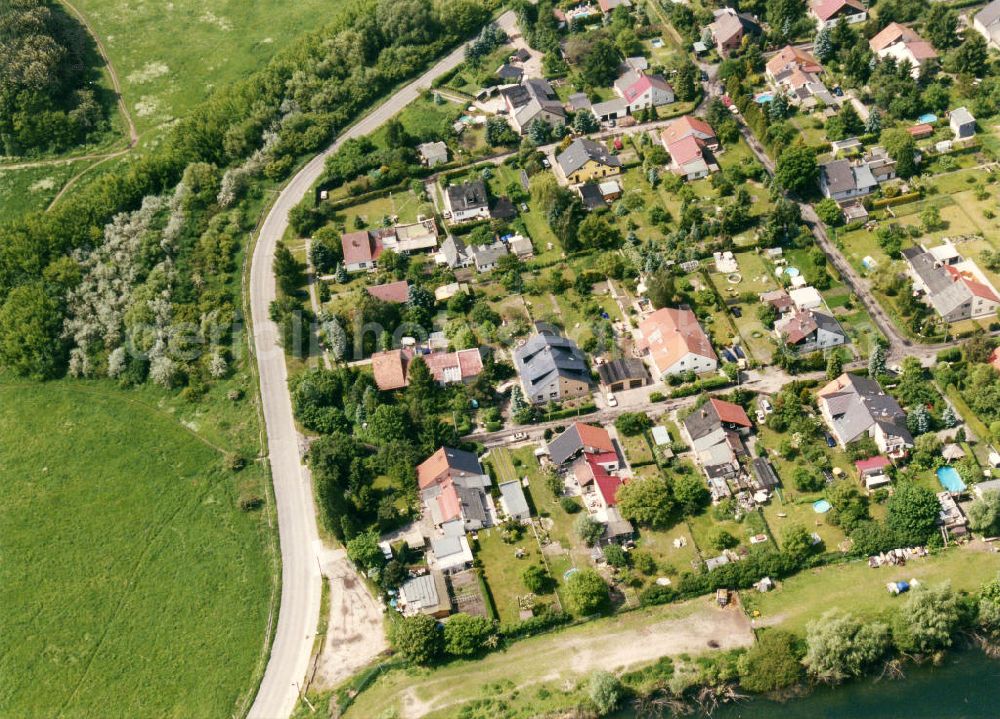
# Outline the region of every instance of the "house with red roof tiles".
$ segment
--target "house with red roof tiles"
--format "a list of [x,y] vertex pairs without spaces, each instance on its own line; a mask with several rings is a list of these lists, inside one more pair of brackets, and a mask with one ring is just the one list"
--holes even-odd
[[914,29],[893,21],[869,40],[870,49],[881,59],[891,57],[899,64],[905,61],[911,65],[911,74],[915,79],[919,77],[924,64],[938,58],[938,54],[930,43],[922,39]]
[[384,302],[403,304],[407,302],[409,298],[409,283],[405,280],[402,280],[380,285],[369,286],[366,289],[371,296]]
[[813,0],[809,10],[810,15],[815,19],[819,29],[833,27],[842,19],[848,24],[864,23],[867,19],[867,8],[860,0]]
[[451,352],[436,352],[418,355],[410,348],[400,348],[376,353],[372,355],[372,367],[374,379],[379,389],[386,391],[400,389],[408,385],[409,368],[415,356],[420,356],[427,366],[436,382],[443,386],[452,384],[473,382],[481,373],[483,368],[482,354],[478,348],[473,348]]
[[955,322],[997,314],[1000,304],[1000,295],[974,261],[964,259],[958,252],[954,245],[948,242],[931,248],[915,247],[903,249],[902,254],[909,266],[908,273],[913,281],[913,290],[947,322]]
[[639,324],[636,340],[637,348],[648,356],[659,378],[691,371],[697,373],[714,372],[718,367],[718,358],[707,335],[691,310],[667,308],[661,308],[650,315]]
[[701,119],[690,115],[685,115],[671,123],[661,131],[660,139],[665,149],[669,150],[669,145],[690,136],[698,137],[709,149],[718,149],[719,145],[718,139],[714,130],[708,123]]
[[671,85],[659,74],[647,74],[643,71],[629,70],[619,77],[614,84],[615,91],[626,103],[627,111],[631,114],[646,109],[673,103],[675,99],[674,91]]
[[417,467],[418,488],[426,514],[432,524],[447,536],[454,536],[492,526],[496,512],[488,492],[491,481],[474,453],[446,447],[442,447]]

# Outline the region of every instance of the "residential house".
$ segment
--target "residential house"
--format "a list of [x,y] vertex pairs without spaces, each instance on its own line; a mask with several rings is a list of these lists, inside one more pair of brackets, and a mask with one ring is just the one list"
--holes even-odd
[[752,16],[729,7],[714,10],[714,21],[708,26],[720,57],[726,57],[732,52],[739,49],[745,36],[761,34],[762,30],[756,19]]
[[499,262],[502,257],[508,254],[508,250],[507,245],[498,240],[488,245],[480,245],[469,248],[471,259],[478,272],[482,273],[491,271],[497,267]]
[[621,170],[621,160],[613,154],[602,144],[587,138],[577,138],[561,153],[556,158],[556,162],[566,183],[575,185],[616,174]]
[[405,304],[409,298],[409,283],[405,280],[401,280],[384,284],[370,286],[366,288],[367,293],[371,296],[384,302],[399,304]]
[[844,159],[829,161],[820,165],[820,188],[824,196],[839,202],[871,194],[878,188],[878,183],[875,178],[867,163],[853,163],[849,160]]
[[973,115],[964,107],[960,107],[950,112],[949,123],[954,135],[955,141],[968,139],[974,137],[976,133],[976,121]]
[[448,147],[444,141],[422,143],[416,147],[424,165],[431,168],[448,162]]
[[446,187],[444,195],[445,208],[450,214],[451,220],[456,223],[468,221],[490,219],[489,199],[485,183],[478,179],[472,181]]
[[344,265],[347,272],[352,273],[373,270],[377,265],[377,260],[383,249],[380,239],[375,235],[366,230],[359,230],[342,235],[341,240],[344,259]]
[[911,73],[914,78],[918,78],[925,63],[937,59],[938,55],[930,43],[922,39],[916,31],[909,27],[896,22],[892,22],[872,38],[869,41],[870,48],[875,55],[882,59],[891,57],[899,64],[903,62],[908,62],[912,68]]
[[773,466],[766,457],[756,457],[751,460],[750,465],[751,471],[754,481],[754,488],[759,491],[771,491],[781,485],[779,476]]
[[628,114],[634,114],[641,110],[662,106],[674,102],[675,97],[673,87],[659,74],[649,75],[642,71],[629,70],[619,77],[614,84],[615,91],[625,102]]
[[739,459],[749,455],[742,438],[753,426],[742,407],[713,397],[690,413],[682,423],[682,433],[695,454],[698,462],[707,476],[714,500],[731,495],[726,479],[737,475],[740,470]]
[[818,308],[823,305],[823,299],[819,291],[810,286],[802,286],[788,291],[788,295],[797,310],[809,310]]
[[576,112],[591,109],[592,104],[586,93],[579,92],[569,95],[568,102],[571,111]]
[[1000,0],[993,0],[978,12],[975,15],[973,19],[973,28],[983,36],[989,45],[995,49],[1000,50]]
[[472,264],[473,260],[471,254],[462,240],[455,236],[449,235],[442,243],[439,251],[435,257],[437,263],[446,265],[453,269],[467,267]]
[[520,234],[516,234],[505,239],[511,253],[515,254],[521,259],[530,258],[534,253],[534,249],[530,238]]
[[669,167],[671,172],[688,180],[696,180],[707,176],[713,172],[718,170],[718,166],[703,140],[693,135],[689,135],[666,146],[667,151],[671,159]]
[[424,574],[407,579],[399,588],[398,605],[401,612],[404,616],[413,616],[419,614],[424,614],[440,619],[448,616],[451,612],[451,603],[445,578],[441,571],[430,571]]
[[774,307],[781,316],[794,308],[794,304],[787,291],[783,289],[778,290],[770,291],[761,294],[759,297],[761,304],[768,304]]
[[921,296],[946,322],[954,322],[996,314],[1000,305],[1000,296],[989,280],[975,262],[963,259],[952,244],[947,243],[929,250],[923,247],[905,248],[902,253],[909,266],[908,273],[913,281],[914,292]]
[[416,468],[421,499],[433,525],[452,536],[469,531],[475,531],[492,525],[495,511],[487,489],[491,483],[489,476],[485,473],[476,455],[462,450],[442,447]]
[[897,163],[882,146],[874,146],[864,155],[863,159],[876,182],[880,184],[897,176],[896,169]]
[[513,351],[514,360],[526,399],[533,403],[543,403],[579,397],[590,394],[590,375],[585,356],[573,341],[564,337],[546,332],[533,335],[521,346]]
[[608,202],[611,202],[620,198],[623,192],[621,185],[618,181],[619,180],[611,179],[598,184],[598,188],[602,197]]
[[820,389],[817,394],[817,401],[820,412],[834,438],[843,447],[866,436],[872,437],[881,453],[896,458],[904,456],[913,445],[913,438],[906,426],[906,414],[895,399],[886,393],[876,380],[848,373],[844,373]]
[[713,349],[709,338],[700,325],[697,318],[691,310],[683,309],[661,308],[651,314],[639,324],[640,337],[635,338],[637,347],[648,354],[656,371],[656,378],[661,379],[669,375],[690,372],[700,373],[713,372],[718,368],[718,357]]
[[765,75],[775,89],[784,93],[792,104],[808,109],[821,102],[825,105],[834,106],[838,104],[838,99],[830,93],[819,77],[823,72],[823,67],[815,57],[806,51],[790,45],[777,52],[766,64]]
[[848,24],[864,23],[867,19],[867,8],[860,0],[813,0],[809,10],[810,15],[815,19],[819,28],[832,28],[842,19]]
[[926,123],[920,123],[909,127],[905,130],[916,140],[926,139],[934,134],[934,129],[933,125]]
[[495,219],[507,221],[514,219],[517,215],[517,211],[513,203],[509,197],[503,196],[496,198],[490,211],[491,217]]
[[707,148],[714,150],[718,149],[719,145],[718,139],[714,130],[707,122],[691,115],[685,115],[671,123],[663,129],[660,136],[661,142],[668,153],[670,145],[690,136],[694,137],[702,141]]
[[533,122],[540,120],[554,126],[566,125],[566,112],[552,87],[546,80],[538,78],[524,79],[521,84],[506,88],[501,91],[505,104],[505,108],[512,126],[518,133],[525,134]]
[[649,69],[649,61],[643,56],[634,56],[632,57],[627,57],[621,67],[625,70],[631,70],[644,72]]
[[784,341],[787,346],[795,349],[802,353],[807,353],[842,345],[847,342],[847,336],[835,318],[825,313],[812,309],[799,311],[781,318],[775,322],[775,335]]
[[520,480],[514,480],[498,484],[500,495],[500,502],[501,508],[506,515],[520,522],[528,522],[530,519],[530,510]]
[[426,555],[429,567],[449,575],[464,571],[473,565],[474,559],[470,546],[463,529],[456,524],[448,529],[452,532],[444,536],[434,536],[429,539],[429,549]]
[[610,392],[616,392],[629,389],[640,388],[652,382],[649,372],[644,362],[637,358],[618,358],[599,364],[597,369],[601,384]]
[[467,384],[473,382],[483,370],[482,355],[478,347],[451,352],[436,352],[428,354],[418,354],[408,348],[402,348],[378,352],[372,355],[372,367],[374,379],[379,389],[389,391],[399,389],[408,385],[409,367],[415,356],[421,356],[437,383],[443,386],[460,383]]
[[[608,432],[603,427],[579,422],[575,422],[559,435],[550,441],[547,448],[550,459],[554,465],[561,466],[577,459],[582,455],[602,456],[601,464],[606,471],[615,471],[619,468],[620,464],[615,446]],[[613,460],[609,455],[614,455]]]

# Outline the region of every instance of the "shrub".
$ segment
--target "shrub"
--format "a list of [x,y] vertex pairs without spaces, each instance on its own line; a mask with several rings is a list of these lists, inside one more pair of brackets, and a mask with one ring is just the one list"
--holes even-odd
[[620,681],[613,675],[606,671],[600,670],[593,673],[588,683],[588,696],[595,707],[599,716],[606,716],[617,708],[622,699],[623,691]]
[[639,412],[626,412],[619,416],[615,421],[615,427],[623,436],[633,436],[638,435],[652,426],[652,422],[646,414]]
[[566,496],[560,498],[560,505],[567,514],[577,514],[582,508],[578,501],[572,497]]
[[555,582],[544,567],[540,565],[530,565],[522,572],[522,580],[526,588],[531,592],[535,594],[547,594],[554,590]]
[[769,692],[795,685],[801,678],[803,674],[801,658],[804,653],[803,648],[793,634],[779,630],[766,630],[760,636],[758,642],[747,651],[738,661],[738,668],[741,686],[749,691],[758,693]]
[[629,563],[629,559],[628,555],[622,547],[616,544],[609,544],[603,551],[605,559],[610,566],[618,568],[623,568],[627,567]]
[[443,648],[443,638],[435,619],[427,615],[419,614],[412,617],[399,619],[390,623],[389,632],[389,639],[393,649],[409,661],[418,664],[426,665],[431,663],[440,655]]
[[576,614],[585,616],[603,611],[608,607],[609,599],[608,587],[603,578],[593,569],[583,569],[573,573],[566,582],[566,593],[570,604]]
[[472,656],[480,652],[489,645],[491,638],[494,634],[495,627],[492,621],[481,616],[474,616],[462,613],[458,613],[449,618],[444,628],[444,636],[445,648],[448,653],[457,656]]

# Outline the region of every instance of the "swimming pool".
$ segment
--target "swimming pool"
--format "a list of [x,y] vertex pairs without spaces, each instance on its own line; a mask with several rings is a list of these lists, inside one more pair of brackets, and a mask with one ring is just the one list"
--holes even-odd
[[812,505],[814,512],[822,514],[827,512],[832,509],[832,505],[825,499],[821,499],[814,502]]
[[773,93],[760,93],[754,100],[759,104],[763,104],[770,103],[773,99]]
[[790,277],[796,277],[800,275],[800,272],[798,268],[789,266],[785,268],[784,273]]
[[917,118],[917,122],[922,124],[929,123],[927,124],[936,122],[938,118],[935,114],[931,113],[927,113]]
[[966,485],[956,469],[951,466],[944,466],[937,469],[936,473],[942,487],[948,491],[954,493],[962,492],[966,489]]

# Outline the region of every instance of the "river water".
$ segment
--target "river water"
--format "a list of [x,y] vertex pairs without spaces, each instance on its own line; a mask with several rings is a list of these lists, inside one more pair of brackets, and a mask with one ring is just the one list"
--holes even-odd
[[[906,679],[895,681],[858,681],[834,688],[818,688],[805,697],[781,703],[761,699],[727,707],[715,713],[713,719],[1000,719],[1000,661],[988,659],[980,651],[966,651],[951,655],[944,665],[937,667],[906,667]],[[629,713],[623,716],[634,717]]]
[[989,659],[979,651],[964,651],[951,656],[941,667],[906,667],[906,678],[898,681],[856,682],[836,688],[820,688],[803,698],[783,703],[759,700],[730,707],[714,714],[714,719],[890,719],[897,717],[911,719],[1000,719],[1000,661]]

